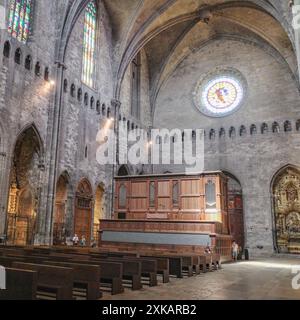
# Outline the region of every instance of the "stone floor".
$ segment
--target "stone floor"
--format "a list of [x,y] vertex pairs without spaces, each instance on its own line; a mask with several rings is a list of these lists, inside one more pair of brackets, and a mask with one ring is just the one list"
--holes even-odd
[[232,264],[224,264],[222,269],[216,272],[212,272],[189,278],[186,277],[182,279],[172,278],[169,284],[163,284],[159,280],[159,286],[150,288],[146,284],[141,291],[132,291],[127,288],[123,294],[114,296],[104,293],[104,300],[208,300],[245,300],[252,299],[256,300],[285,299],[300,299],[300,289],[295,291],[292,287],[292,280],[295,276],[292,272],[292,268],[298,265],[300,274],[300,259],[282,258],[271,258],[273,259],[250,261],[240,262]]

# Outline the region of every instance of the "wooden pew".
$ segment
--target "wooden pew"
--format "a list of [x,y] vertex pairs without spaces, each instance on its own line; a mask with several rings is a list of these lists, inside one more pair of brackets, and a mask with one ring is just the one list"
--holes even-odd
[[73,298],[72,294],[73,282],[73,270],[70,268],[61,267],[45,265],[38,264],[34,264],[18,262],[14,262],[12,267],[19,269],[35,271],[38,273],[38,289],[44,292],[49,292],[49,289],[54,291],[56,294],[56,300],[72,300]]
[[168,283],[169,281],[169,273],[170,275],[169,268],[169,260],[168,258],[158,257],[151,257],[151,258],[156,260],[157,262],[157,274],[163,275],[162,276],[163,283]]
[[[163,283],[168,283],[169,281],[169,260],[166,258],[160,257],[160,258],[153,256],[144,256],[142,255],[138,252],[107,252],[103,251],[99,253],[94,252],[90,254],[94,257],[100,256],[103,257],[120,257],[118,258],[126,257],[128,258],[132,257],[132,258],[136,257],[141,258],[148,258],[156,260],[156,273],[162,275],[163,281]],[[142,264],[142,273],[145,274],[143,270],[143,268],[146,272],[150,272],[144,269],[148,268],[146,267]],[[156,280],[155,282],[155,279],[153,285],[157,285],[157,277],[153,276]]]
[[74,261],[72,262],[77,263],[89,265],[93,264],[94,265],[100,266],[100,274],[101,276],[100,281],[101,285],[104,284],[111,284],[111,294],[114,295],[119,294],[124,292],[124,288],[122,283],[123,273],[123,265],[122,263],[118,263],[107,261],[93,260],[95,261],[85,260],[87,261],[81,260],[79,261]]
[[73,280],[74,282],[73,287],[76,288],[76,285],[80,284],[85,286],[87,291],[87,300],[97,300],[101,298],[102,294],[100,290],[100,281],[101,277],[100,266],[96,265],[92,265],[75,263],[64,262],[54,261],[43,261],[47,265],[52,265],[70,268],[74,269],[73,270]]
[[112,289],[112,295],[119,294],[124,292],[124,289],[122,281],[123,275],[123,264],[121,263],[117,263],[105,261],[101,261],[103,262],[100,262],[101,274],[101,281],[107,283],[111,283]]
[[7,268],[12,267],[12,266],[15,261],[23,262],[26,260],[22,257],[14,257],[0,256],[0,265],[5,267]]
[[124,256],[123,259],[126,259],[134,261],[141,262],[141,273],[142,277],[145,277],[149,279],[149,285],[150,287],[157,286],[157,272],[158,274],[157,267],[157,263],[156,259],[143,257],[139,257],[139,258],[132,256]]
[[38,276],[37,272],[17,269],[11,268],[6,268],[6,290],[0,290],[0,300],[35,300],[37,291],[37,282]]
[[[140,261],[134,261],[127,259],[114,257],[110,257],[106,259],[102,259],[98,260],[103,262],[107,261],[114,262],[122,263],[123,265],[123,279],[126,280],[130,280],[132,284],[131,286],[133,291],[134,290],[140,290],[142,287],[141,274],[142,276],[142,266]],[[97,259],[92,259],[92,261],[97,261]]]

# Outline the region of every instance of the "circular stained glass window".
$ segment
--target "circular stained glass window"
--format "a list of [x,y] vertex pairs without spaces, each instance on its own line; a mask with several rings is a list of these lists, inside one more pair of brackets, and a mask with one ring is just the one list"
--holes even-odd
[[246,82],[239,72],[234,70],[230,69],[217,74],[211,75],[200,82],[197,88],[197,91],[195,95],[195,102],[200,111],[209,116],[218,117],[224,116],[230,114],[238,109],[241,105],[244,99],[246,90]]

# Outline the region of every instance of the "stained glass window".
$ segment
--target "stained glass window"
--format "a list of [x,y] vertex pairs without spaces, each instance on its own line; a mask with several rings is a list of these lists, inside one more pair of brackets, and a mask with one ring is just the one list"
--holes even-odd
[[215,114],[220,114],[229,112],[234,110],[240,103],[243,97],[243,89],[237,80],[227,77],[218,77],[207,84],[202,94],[202,101],[207,109],[211,112]]
[[194,92],[194,101],[197,108],[205,115],[213,117],[222,117],[231,114],[236,111],[244,104],[247,92],[247,81],[243,75],[237,69],[229,68],[221,69],[217,68],[216,71],[212,72],[200,79]]
[[85,11],[84,29],[83,52],[82,80],[87,86],[93,87],[94,83],[94,75],[95,61],[94,63],[95,55],[96,33],[97,13],[97,9],[95,1],[93,0],[88,5]]
[[33,0],[10,0],[9,14],[8,27],[8,32],[15,38],[22,42],[26,43],[29,35],[31,15],[31,12]]

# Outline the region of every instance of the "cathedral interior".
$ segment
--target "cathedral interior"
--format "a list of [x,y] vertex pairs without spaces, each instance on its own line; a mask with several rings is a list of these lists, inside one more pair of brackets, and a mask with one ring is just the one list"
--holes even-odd
[[[75,0],[0,0],[0,248],[22,249],[72,247],[76,234],[83,246],[101,250],[152,251],[200,254],[208,245],[225,261],[231,260],[232,240],[239,244],[242,260],[246,251],[254,259],[268,259],[280,283],[280,275],[275,272],[276,264],[296,264],[300,251],[300,87],[299,79],[300,53],[300,19],[297,15],[298,0]],[[125,128],[126,134],[146,131],[147,141],[145,148],[170,143],[170,163],[132,163],[122,160],[120,154],[127,150],[121,128]],[[175,144],[184,140],[183,130],[190,130],[193,147],[201,129],[203,146],[203,171],[185,175],[187,163],[176,164]],[[111,144],[114,162],[101,164],[98,158],[99,142],[98,133],[106,130],[114,133],[116,138]],[[283,294],[278,283],[278,290],[271,293],[261,291],[261,298],[300,298],[299,292]],[[151,134],[154,129],[178,132],[165,139],[164,134],[153,140]],[[237,274],[256,272],[247,264],[236,270]],[[215,298],[234,298],[239,294],[220,292]],[[179,298],[163,288],[162,298]],[[201,298],[196,286],[188,298]],[[133,291],[122,298],[139,299]],[[146,298],[153,298],[161,291],[152,291]],[[234,272],[226,265],[229,280]],[[245,293],[242,297],[250,300],[254,296]],[[185,285],[176,281],[174,287]]]

